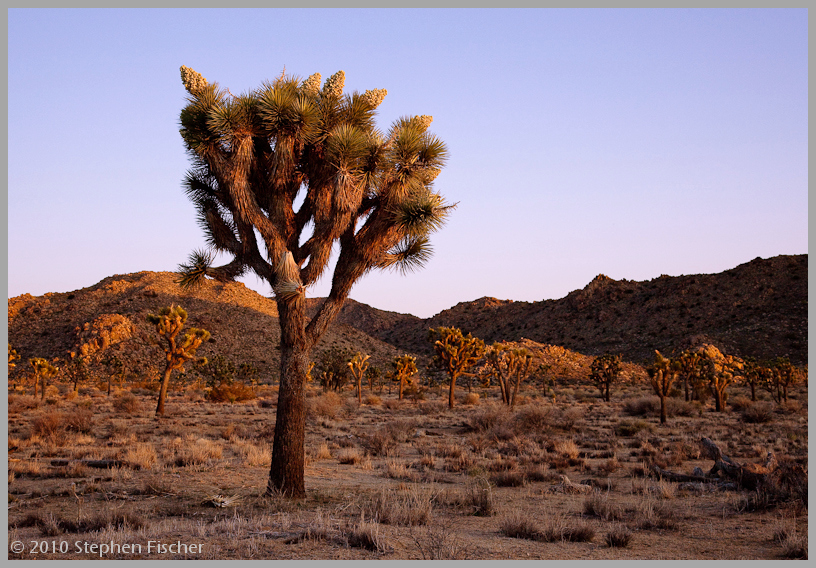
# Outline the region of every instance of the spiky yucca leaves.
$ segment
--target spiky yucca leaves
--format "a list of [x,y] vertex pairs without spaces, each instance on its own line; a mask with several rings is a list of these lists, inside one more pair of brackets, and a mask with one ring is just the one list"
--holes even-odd
[[591,365],[591,372],[590,377],[599,389],[606,402],[610,402],[610,387],[617,379],[622,372],[621,355],[613,355],[605,352],[604,354],[596,358]]
[[[196,208],[209,248],[232,258],[225,266],[212,266],[212,259],[199,252],[179,268],[182,284],[193,284],[206,277],[229,281],[249,270],[270,284],[276,295],[281,329],[281,376],[269,490],[295,496],[304,496],[305,383],[310,352],[340,310],[354,283],[368,271],[379,269],[414,270],[430,259],[429,233],[438,230],[451,208],[431,186],[448,158],[444,143],[428,131],[431,116],[406,117],[396,121],[384,132],[376,129],[376,110],[387,93],[383,88],[344,94],[345,74],[341,71],[330,76],[321,86],[321,74],[313,74],[304,80],[283,74],[253,91],[235,96],[185,66],[181,71],[183,84],[190,95],[181,114],[180,132],[191,157],[192,169],[185,182],[186,191]],[[305,316],[304,292],[328,270],[332,250],[339,251],[329,294],[310,321]]]
[[459,376],[473,374],[466,371],[475,365],[483,357],[485,350],[485,343],[480,339],[474,337],[469,333],[465,336],[459,328],[441,327],[429,330],[429,340],[434,343],[435,356],[432,361],[433,365],[447,372],[450,379],[449,402],[449,408],[453,408],[455,404],[455,386],[456,380]]
[[362,405],[362,379],[369,365],[368,360],[371,356],[358,352],[356,352],[352,360],[347,363],[351,373],[355,377],[358,397],[358,403]]
[[160,390],[156,412],[157,417],[163,415],[165,410],[165,400],[170,379],[173,369],[182,372],[185,363],[195,358],[195,353],[200,346],[210,338],[210,333],[206,330],[195,328],[190,328],[182,341],[178,342],[178,336],[187,320],[189,314],[180,306],[161,307],[158,314],[148,314],[146,318],[148,322],[156,326],[157,333],[166,341],[164,348],[166,356],[166,363],[164,375]]
[[411,385],[411,377],[417,373],[416,358],[407,354],[401,356],[395,357],[392,363],[394,370],[394,378],[399,384],[399,400],[403,400],[406,385]]
[[660,420],[661,424],[665,424],[667,419],[665,401],[678,374],[679,366],[677,362],[663,356],[659,351],[655,350],[656,357],[654,363],[646,369],[650,384],[660,400]]
[[485,355],[489,369],[498,378],[503,402],[509,406],[514,407],[520,384],[529,374],[532,358],[532,354],[526,349],[514,349],[505,343],[496,342],[486,350]]
[[29,362],[33,369],[34,377],[34,396],[37,397],[37,387],[41,382],[41,398],[45,399],[45,394],[48,380],[56,376],[59,371],[59,368],[53,365],[47,360],[43,358],[36,357],[30,359]]

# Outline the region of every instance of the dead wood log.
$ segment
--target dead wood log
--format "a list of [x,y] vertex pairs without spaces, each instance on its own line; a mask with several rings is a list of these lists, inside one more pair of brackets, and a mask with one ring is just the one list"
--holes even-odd
[[124,467],[136,469],[140,469],[140,466],[123,460],[111,459],[98,460],[92,459],[79,459],[75,460],[65,459],[55,459],[50,462],[51,466],[59,467],[60,466],[67,466],[73,464],[80,464],[88,467],[102,469],[109,469],[115,467],[123,468]]
[[726,481],[735,482],[741,489],[756,490],[776,468],[778,464],[773,452],[768,452],[764,465],[750,463],[742,464],[723,454],[721,449],[707,437],[702,437],[700,443],[703,455],[707,456],[715,462],[710,471],[705,476],[695,475],[687,475],[665,470],[655,465],[652,470],[661,478],[676,482],[696,482],[719,483]]

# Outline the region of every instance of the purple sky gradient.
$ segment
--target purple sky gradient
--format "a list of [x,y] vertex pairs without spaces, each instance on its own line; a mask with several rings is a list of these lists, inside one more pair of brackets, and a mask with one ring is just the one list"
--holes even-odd
[[[449,201],[460,203],[447,224],[433,239],[435,254],[425,269],[410,275],[374,272],[355,285],[350,297],[375,307],[427,317],[460,302],[485,296],[530,301],[563,297],[601,272],[615,279],[646,280],[660,276],[719,272],[758,257],[808,253],[808,10],[15,10],[8,10],[8,294],[64,292],[90,286],[107,276],[140,271],[172,271],[205,241],[180,184],[189,163],[177,127],[185,96],[178,69],[185,64],[237,94],[285,72],[304,78],[317,71],[325,78],[343,68],[347,91],[388,88],[378,121],[382,129],[402,115],[433,114],[432,131],[447,143],[451,157],[435,186]],[[272,291],[252,275],[242,281],[268,297]],[[308,294],[326,295],[330,280],[327,275]]]

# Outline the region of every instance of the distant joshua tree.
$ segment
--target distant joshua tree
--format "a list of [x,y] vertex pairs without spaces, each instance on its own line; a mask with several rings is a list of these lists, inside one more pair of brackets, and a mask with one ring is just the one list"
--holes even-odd
[[352,359],[347,364],[351,373],[355,377],[358,399],[358,404],[362,404],[362,379],[369,365],[368,359],[370,359],[370,355],[364,355],[363,353],[357,352]]
[[[237,97],[188,67],[181,67],[181,79],[190,96],[181,114],[181,134],[194,166],[185,180],[188,194],[196,206],[210,249],[233,257],[226,266],[212,267],[214,255],[208,251],[192,253],[189,263],[180,267],[182,285],[194,285],[206,277],[230,281],[250,270],[273,287],[277,304],[281,331],[280,382],[268,491],[296,497],[305,496],[305,389],[310,353],[339,312],[355,281],[374,269],[397,269],[404,272],[421,267],[430,257],[429,234],[439,228],[451,207],[431,188],[448,154],[444,142],[429,133],[430,115],[398,118],[385,133],[375,127],[376,110],[387,93],[381,89],[343,94],[345,75],[341,70],[322,83],[320,73],[304,79],[283,75]],[[306,313],[305,290],[329,269],[332,250],[339,251],[333,273],[331,291],[309,320]]]
[[210,338],[210,333],[204,329],[190,328],[180,343],[176,339],[183,328],[188,316],[187,312],[180,306],[171,306],[169,307],[161,308],[158,315],[148,314],[147,321],[156,326],[156,330],[165,341],[166,365],[160,390],[156,412],[156,416],[163,416],[165,411],[165,400],[172,371],[177,370],[183,372],[184,364],[193,359],[198,348]]
[[432,362],[434,366],[447,372],[450,380],[449,401],[449,408],[455,408],[455,389],[456,379],[460,376],[470,374],[467,370],[475,365],[483,356],[485,352],[485,346],[482,340],[474,337],[469,333],[465,336],[459,328],[440,327],[430,330],[429,338],[434,344],[435,356]]
[[397,357],[393,360],[394,372],[394,380],[399,383],[399,400],[403,400],[406,385],[409,385],[411,381],[411,377],[418,372],[416,364],[416,358],[407,354]]
[[610,387],[618,378],[622,372],[621,355],[613,355],[608,353],[604,353],[593,361],[591,365],[591,373],[590,377],[599,389],[605,401],[610,402]]
[[647,372],[650,384],[660,400],[660,420],[661,424],[665,424],[667,419],[666,406],[666,399],[671,390],[672,385],[678,376],[679,365],[670,359],[663,356],[659,351],[655,350],[656,357],[654,363],[647,368]]
[[52,364],[44,358],[33,358],[29,360],[29,362],[33,369],[34,379],[34,396],[37,397],[37,389],[38,383],[41,383],[41,398],[45,399],[46,389],[48,385],[48,380],[56,376],[60,369]]
[[511,346],[497,342],[486,350],[485,355],[489,369],[498,379],[502,396],[502,401],[510,407],[514,407],[521,382],[529,376],[532,354],[526,349],[513,349]]

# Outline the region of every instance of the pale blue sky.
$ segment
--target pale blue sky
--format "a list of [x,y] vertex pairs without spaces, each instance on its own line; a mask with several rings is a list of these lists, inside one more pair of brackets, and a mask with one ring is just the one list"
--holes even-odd
[[[172,271],[205,242],[180,183],[189,164],[177,128],[185,96],[178,69],[186,64],[235,93],[252,89],[283,71],[303,77],[345,70],[347,91],[386,88],[389,94],[379,108],[381,128],[403,115],[433,114],[432,131],[447,143],[451,157],[435,186],[449,201],[460,203],[447,225],[433,239],[435,255],[424,270],[405,276],[390,272],[370,274],[355,286],[350,297],[375,307],[427,317],[459,302],[486,296],[529,301],[559,298],[587,284],[599,272],[616,279],[643,280],[670,275],[720,272],[757,257],[807,253],[808,62],[807,10],[8,10],[8,294],[64,292],[90,286],[107,276],[144,270]],[[272,292],[252,275],[243,281],[268,297]],[[309,294],[325,295],[330,280],[326,276]]]

